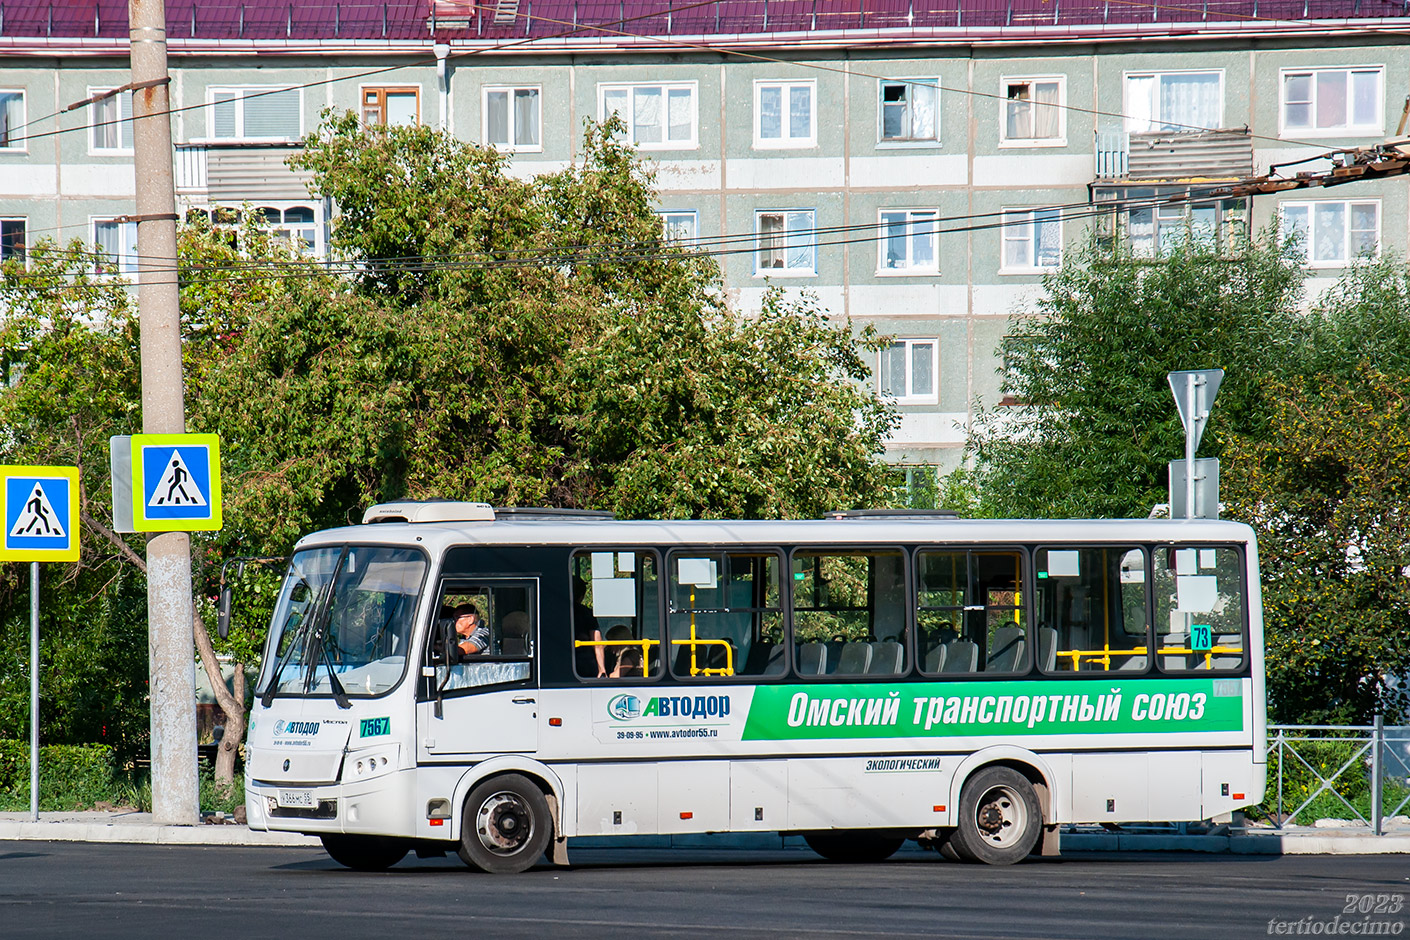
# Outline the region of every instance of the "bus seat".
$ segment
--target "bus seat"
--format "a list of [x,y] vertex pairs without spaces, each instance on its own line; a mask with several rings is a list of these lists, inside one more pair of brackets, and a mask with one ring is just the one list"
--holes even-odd
[[945,644],[939,643],[926,652],[923,662],[923,670],[927,673],[941,673],[944,669],[947,649]]
[[835,674],[852,675],[863,675],[867,673],[871,661],[872,651],[870,644],[866,642],[846,642],[842,649]]
[[826,674],[827,648],[822,642],[809,642],[798,645],[798,665],[797,670],[800,675],[822,675]]
[[900,642],[892,640],[871,643],[871,660],[867,671],[867,675],[898,675],[903,671],[904,659],[904,648]]
[[529,656],[529,640],[528,636],[530,627],[529,615],[524,611],[514,611],[505,615],[501,624],[502,637],[501,642],[501,654],[508,656]]
[[971,673],[976,672],[978,663],[978,646],[974,641],[967,639],[957,639],[947,643],[943,666],[941,671],[945,673]]
[[760,641],[751,644],[745,663],[736,665],[737,672],[747,675],[764,675],[781,673],[785,647],[784,645]]
[[986,660],[986,672],[1013,672],[1021,667],[1026,650],[1026,634],[1023,628],[1012,624],[997,629],[993,632],[990,650]]
[[1046,672],[1053,672],[1056,668],[1057,629],[1050,627],[1039,627],[1038,632],[1039,654],[1040,668]]
[[1145,670],[1148,661],[1148,657],[1143,655],[1126,655],[1122,656],[1113,656],[1113,668],[1117,671],[1121,671],[1140,672]]
[[[1176,670],[1188,668],[1187,657],[1182,655],[1162,655],[1161,664],[1164,669],[1171,670]],[[1165,636],[1162,641],[1162,647],[1187,648],[1188,640],[1188,635],[1184,633],[1172,633]]]

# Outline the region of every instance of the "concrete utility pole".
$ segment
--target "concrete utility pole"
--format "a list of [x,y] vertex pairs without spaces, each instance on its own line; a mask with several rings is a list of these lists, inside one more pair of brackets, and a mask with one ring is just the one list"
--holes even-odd
[[[176,262],[176,221],[164,1],[160,0],[129,0],[134,130],[143,431],[149,434],[185,433],[179,301]],[[168,531],[150,538],[147,548],[152,796],[155,821],[161,824],[193,825],[199,822],[196,745],[192,593],[189,533]]]

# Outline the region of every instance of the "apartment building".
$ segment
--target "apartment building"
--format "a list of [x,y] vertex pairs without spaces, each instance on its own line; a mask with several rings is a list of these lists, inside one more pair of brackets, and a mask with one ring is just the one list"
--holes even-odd
[[[755,307],[767,285],[814,292],[831,311],[896,337],[874,364],[877,391],[895,399],[903,419],[889,450],[896,463],[953,466],[975,407],[998,404],[997,349],[1013,315],[1030,305],[1043,276],[1088,237],[1119,238],[1150,254],[1195,231],[1220,236],[1278,223],[1305,231],[1310,265],[1329,281],[1361,253],[1406,250],[1410,204],[1401,179],[1240,199],[1194,199],[1211,180],[1239,179],[1299,160],[1287,173],[1327,166],[1326,152],[1378,142],[1400,131],[1410,90],[1410,4],[1385,0],[497,0],[479,4],[432,0],[255,0],[218,6],[167,0],[178,199],[184,211],[251,205],[267,225],[323,253],[329,210],[283,162],[327,107],[353,109],[371,123],[424,121],[512,154],[513,171],[529,174],[563,168],[579,155],[583,122],[616,111],[657,173],[663,222],[675,237],[729,250],[720,257],[730,297],[743,309]],[[0,254],[12,255],[40,237],[85,238],[108,253],[107,270],[131,270],[136,226],[126,221],[134,196],[129,94],[66,111],[67,106],[129,81],[124,0],[8,0],[0,5]]]

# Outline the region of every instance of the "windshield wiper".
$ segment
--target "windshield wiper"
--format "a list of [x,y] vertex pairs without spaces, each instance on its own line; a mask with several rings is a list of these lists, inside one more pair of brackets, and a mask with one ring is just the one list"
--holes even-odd
[[[276,662],[268,682],[260,697],[261,706],[269,708],[280,684],[280,677],[296,650],[300,649],[299,640],[309,633],[315,621],[320,620],[320,612],[327,592],[331,590],[332,579],[316,593],[312,604],[306,609],[306,615],[291,638],[284,654]],[[301,578],[302,582],[307,586],[307,581]]]
[[[351,708],[351,702],[333,667],[327,648],[327,632],[326,623],[320,626],[312,640],[317,644],[319,656],[328,673],[330,689],[339,708],[344,709]],[[310,654],[308,658],[308,670],[305,676],[305,693],[309,692],[312,687],[317,666]]]

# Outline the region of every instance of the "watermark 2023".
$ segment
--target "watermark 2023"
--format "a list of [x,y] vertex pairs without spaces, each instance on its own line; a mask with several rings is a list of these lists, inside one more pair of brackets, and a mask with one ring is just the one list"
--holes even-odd
[[1307,916],[1296,920],[1270,919],[1267,924],[1267,934],[1277,936],[1401,936],[1407,927],[1402,913],[1405,909],[1405,895],[1397,893],[1352,893],[1345,895],[1342,911],[1330,917]]

